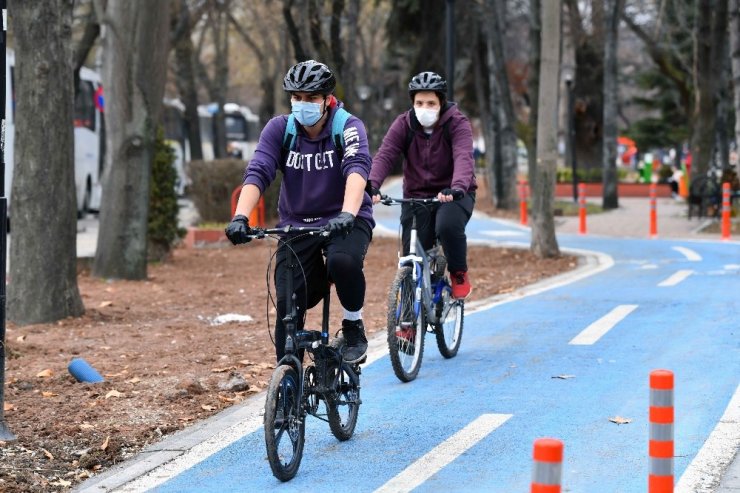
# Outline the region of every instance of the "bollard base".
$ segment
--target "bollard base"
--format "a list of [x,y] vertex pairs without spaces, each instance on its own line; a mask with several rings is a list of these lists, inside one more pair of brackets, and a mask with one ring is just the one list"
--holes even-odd
[[0,441],[6,441],[4,442],[14,441],[18,439],[9,429],[6,424],[4,420],[0,419]]

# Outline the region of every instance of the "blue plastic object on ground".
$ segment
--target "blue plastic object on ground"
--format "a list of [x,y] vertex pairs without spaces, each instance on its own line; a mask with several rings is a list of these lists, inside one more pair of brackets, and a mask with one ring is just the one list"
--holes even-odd
[[104,379],[97,370],[94,369],[87,361],[82,358],[75,358],[68,364],[68,370],[79,382],[96,383],[103,382]]

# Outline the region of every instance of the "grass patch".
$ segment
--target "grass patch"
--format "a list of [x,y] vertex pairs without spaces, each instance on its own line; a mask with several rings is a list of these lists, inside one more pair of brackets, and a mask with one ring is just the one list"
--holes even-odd
[[[572,201],[559,201],[559,200],[554,203],[555,216],[579,216],[579,204]],[[594,203],[586,202],[586,211],[588,215],[601,213],[605,211],[601,206]]]
[[226,226],[230,223],[224,222],[202,222],[197,225],[198,228],[203,229],[220,229],[222,230],[226,228]]

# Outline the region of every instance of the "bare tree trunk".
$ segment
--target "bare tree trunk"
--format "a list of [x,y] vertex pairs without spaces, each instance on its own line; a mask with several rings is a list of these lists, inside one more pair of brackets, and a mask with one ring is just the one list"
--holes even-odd
[[512,210],[518,206],[517,191],[517,138],[515,128],[516,121],[504,56],[505,2],[488,0],[486,9],[488,18],[486,25],[490,26],[486,37],[489,54],[489,62],[490,70],[495,76],[498,95],[498,105],[491,108],[499,112],[500,122],[501,154],[501,180],[496,186],[501,188],[497,207]]
[[529,105],[530,111],[528,125],[528,138],[525,138],[525,143],[527,147],[528,159],[528,175],[529,185],[532,190],[536,187],[537,166],[536,162],[537,148],[536,130],[538,125],[539,105],[539,84],[540,70],[541,38],[541,4],[540,0],[530,0],[530,13],[529,17],[530,27],[529,31],[530,35],[530,51],[529,60],[530,72],[528,76],[527,88],[529,97]]
[[537,160],[538,164],[536,186],[532,191],[532,228],[531,251],[540,258],[548,258],[558,256],[560,252],[555,234],[553,208],[556,168],[558,152],[557,141],[559,71],[560,30],[561,6],[559,2],[545,1],[542,5],[542,29],[539,97],[540,115],[537,128]]
[[106,103],[107,153],[103,185],[105,198],[100,210],[100,227],[93,270],[94,275],[108,278],[145,279],[147,274],[147,227],[151,173],[157,125],[163,97],[169,34],[169,2],[150,2],[146,0],[108,0],[102,8],[104,18],[100,19],[106,30],[103,41],[104,53],[103,79],[107,96]]
[[176,84],[185,106],[184,118],[187,129],[191,160],[201,160],[203,157],[198,114],[198,99],[195,75],[195,51],[192,39],[192,30],[194,23],[186,0],[179,0],[178,4],[174,7],[178,9],[177,17],[172,37],[175,54],[175,74]]
[[721,54],[723,50],[721,44],[726,32],[728,19],[728,0],[697,0],[696,5],[696,25],[694,39],[694,76],[695,86],[694,127],[691,141],[692,163],[691,177],[697,177],[705,175],[709,169],[715,141],[717,101],[714,96],[721,76],[722,65]]
[[[731,0],[731,11],[730,15],[731,21],[730,33],[731,45],[731,52],[732,74],[734,97],[735,123],[735,140],[738,147],[738,154],[740,154],[740,0]],[[736,162],[736,173],[740,177],[740,156]]]
[[621,0],[607,0],[605,8],[604,75],[604,106],[603,171],[602,179],[603,185],[603,191],[602,204],[604,209],[613,209],[618,207],[617,172],[616,166],[617,156],[618,121],[618,62],[617,58],[618,38],[618,29],[623,5]]
[[7,311],[8,319],[20,324],[43,323],[81,314],[85,311],[76,282],[76,205],[74,173],[73,101],[74,97],[71,40],[73,0],[57,0],[46,2],[30,2],[23,0],[10,0],[9,7],[15,28],[16,65],[15,70],[15,91],[17,107],[14,176],[12,187],[12,213],[13,230],[11,240]]

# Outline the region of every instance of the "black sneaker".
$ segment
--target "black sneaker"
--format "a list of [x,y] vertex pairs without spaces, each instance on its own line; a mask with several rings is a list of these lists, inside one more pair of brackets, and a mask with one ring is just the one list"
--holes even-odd
[[342,320],[342,330],[345,342],[343,357],[346,362],[353,363],[358,363],[365,357],[368,346],[368,342],[365,335],[364,326],[362,320],[352,321]]

